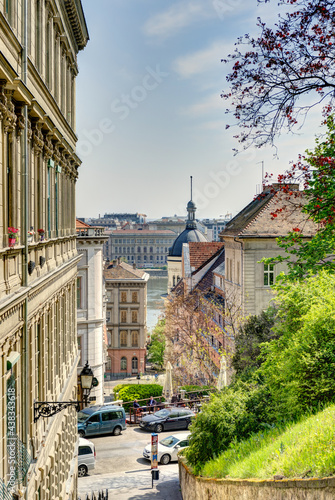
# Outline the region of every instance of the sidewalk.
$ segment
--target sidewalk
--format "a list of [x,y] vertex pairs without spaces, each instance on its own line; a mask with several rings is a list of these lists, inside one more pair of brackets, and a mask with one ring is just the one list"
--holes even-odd
[[121,500],[136,500],[140,499],[147,500],[182,500],[180,489],[178,470],[178,465],[174,464],[164,469],[160,468],[160,480],[154,481],[154,485],[152,489],[151,473],[150,469],[143,471],[129,471],[122,474],[106,474],[90,477],[80,478],[78,493],[80,498],[84,500],[86,496],[87,491],[96,491],[108,489],[109,497]]

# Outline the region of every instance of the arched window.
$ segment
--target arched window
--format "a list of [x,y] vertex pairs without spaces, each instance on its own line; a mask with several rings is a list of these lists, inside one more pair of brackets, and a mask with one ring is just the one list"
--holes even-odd
[[176,284],[176,278],[174,274],[173,279],[173,288]]
[[177,284],[179,282],[180,278],[181,277],[177,276]]
[[121,370],[127,370],[127,361],[126,357],[122,357],[121,360]]
[[137,373],[138,369],[138,359],[137,357],[133,357],[132,360],[132,371],[133,373]]
[[143,252],[146,253],[147,253],[147,247],[143,247]]
[[153,247],[150,247],[150,253],[153,253]]
[[111,346],[112,344],[112,335],[110,331],[107,332],[108,346]]
[[132,347],[138,347],[138,331],[132,331]]
[[137,249],[138,254],[139,253],[141,253],[141,249],[139,246]]
[[112,369],[112,360],[110,356],[107,356],[106,370],[109,371],[113,370]]

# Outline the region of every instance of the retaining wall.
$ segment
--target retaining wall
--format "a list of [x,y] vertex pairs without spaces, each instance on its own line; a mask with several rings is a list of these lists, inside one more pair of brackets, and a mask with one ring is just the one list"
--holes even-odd
[[184,458],[179,458],[179,474],[182,496],[183,500],[335,500],[335,478],[314,479],[280,480],[250,480],[210,479],[194,476],[187,466]]

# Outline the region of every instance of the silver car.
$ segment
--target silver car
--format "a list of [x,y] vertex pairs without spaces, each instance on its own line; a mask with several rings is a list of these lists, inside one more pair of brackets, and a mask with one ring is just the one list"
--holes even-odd
[[84,477],[88,471],[95,468],[96,455],[94,443],[86,439],[80,437],[78,444],[78,477]]
[[[157,459],[162,465],[166,465],[171,461],[176,461],[178,452],[189,445],[189,440],[190,432],[185,433],[181,433],[177,435],[171,435],[165,438],[158,442],[158,448]],[[151,460],[151,442],[143,449],[143,457],[146,459]]]

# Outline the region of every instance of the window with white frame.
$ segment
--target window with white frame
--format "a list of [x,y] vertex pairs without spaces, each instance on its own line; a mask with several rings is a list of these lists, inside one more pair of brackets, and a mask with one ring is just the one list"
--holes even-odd
[[274,264],[264,264],[264,286],[270,286],[274,284]]

